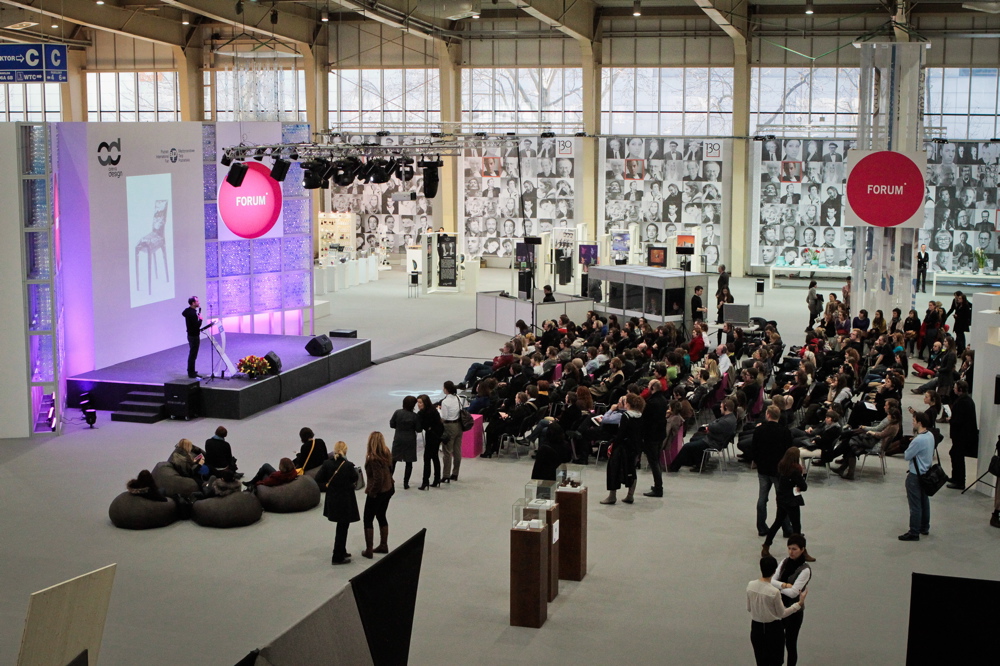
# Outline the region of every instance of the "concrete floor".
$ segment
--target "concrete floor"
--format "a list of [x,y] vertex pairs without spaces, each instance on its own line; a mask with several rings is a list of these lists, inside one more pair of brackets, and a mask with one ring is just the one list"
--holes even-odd
[[[668,475],[663,499],[639,498],[634,505],[601,506],[604,468],[590,466],[590,571],[582,583],[564,582],[542,630],[508,627],[508,533],[511,510],[530,474],[530,460],[465,460],[458,483],[426,492],[399,489],[389,508],[392,546],[424,526],[428,532],[411,652],[413,664],[587,663],[753,664],[744,592],[747,581],[755,577],[760,544],[754,525],[757,476],[746,470]],[[117,531],[107,520],[107,505],[137,471],[167,457],[177,439],[205,440],[216,421],[164,422],[150,426],[110,422],[102,412],[97,431],[70,424],[62,437],[4,441],[0,447],[0,663],[14,663],[30,593],[112,562],[119,564],[100,660],[104,664],[229,664],[266,642],[320,604],[363,568],[361,524],[353,526],[348,544],[357,561],[341,568],[329,565],[334,530],[317,509],[304,514],[266,515],[258,525],[231,531],[212,531],[187,522],[148,532]],[[903,461],[891,459],[885,480],[870,466],[857,482],[845,482],[821,469],[811,474],[802,523],[817,561],[800,642],[801,664],[900,663],[904,661],[911,571],[997,579],[995,548],[1000,531],[988,527],[989,497],[943,490],[932,501],[932,535],[914,544],[895,540],[907,527]],[[342,438],[359,461],[368,432],[388,430],[388,418],[405,395],[437,391],[444,379],[460,380],[470,361],[492,356],[502,337],[478,333],[438,348],[374,367],[243,421],[225,422],[242,469],[250,470],[293,452],[299,427],[308,425],[329,443]],[[335,315],[316,322],[318,331],[348,326],[373,339],[373,358],[407,350],[474,326],[474,295],[439,295],[407,300],[403,273],[383,273],[379,281],[335,294],[332,304]],[[780,322],[787,341],[797,342],[805,322],[804,289],[786,288],[766,295],[761,313]],[[484,271],[480,289],[507,287],[506,271]],[[753,280],[733,280],[737,302],[752,302]]]

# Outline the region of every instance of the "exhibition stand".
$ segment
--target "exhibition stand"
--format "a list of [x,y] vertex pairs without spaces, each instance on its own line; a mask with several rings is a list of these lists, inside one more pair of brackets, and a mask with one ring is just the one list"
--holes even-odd
[[974,273],[970,272],[946,271],[934,271],[932,281],[932,294],[937,293],[938,284],[971,285],[1000,285],[1000,274],[990,274],[983,272]]
[[565,464],[558,469],[556,500],[559,506],[559,578],[563,580],[581,581],[585,577],[587,569],[588,491],[583,484],[583,473],[585,466]]
[[554,293],[555,302],[542,302],[544,295],[543,290],[535,289],[533,302],[508,296],[501,296],[502,292],[478,292],[476,307],[476,328],[511,336],[518,334],[515,323],[520,320],[540,328],[541,322],[551,319],[558,319],[560,315],[565,314],[574,322],[582,322],[586,317],[586,313],[593,308],[594,302],[590,299]]
[[697,285],[704,288],[703,299],[707,299],[709,275],[702,273],[693,273],[670,269],[641,266],[623,265],[619,266],[591,266],[588,273],[590,282],[601,280],[603,300],[594,304],[594,309],[605,314],[615,314],[624,318],[643,317],[652,323],[672,322],[681,323],[686,327],[691,323],[689,308],[690,300]]
[[314,288],[316,296],[335,292],[372,281],[376,281],[378,277],[379,259],[373,255],[356,259],[334,260],[332,264],[315,266],[313,270],[314,274]]
[[[993,378],[1000,377],[1000,293],[979,292],[972,295],[971,299],[973,312],[972,323],[967,339],[969,346],[975,350],[975,372],[976,378],[971,387],[971,396],[976,404],[979,433],[978,460],[968,463],[966,477],[970,482],[988,470],[992,456],[996,453],[996,444],[1000,435],[1000,413],[997,409],[1000,399]],[[975,489],[992,497],[994,490],[989,484],[998,482],[997,477],[987,475],[983,480],[975,485]]]
[[541,628],[547,619],[548,561],[548,543],[551,539],[549,526],[539,519],[533,519],[526,525],[519,527],[516,522],[510,531],[510,626]]

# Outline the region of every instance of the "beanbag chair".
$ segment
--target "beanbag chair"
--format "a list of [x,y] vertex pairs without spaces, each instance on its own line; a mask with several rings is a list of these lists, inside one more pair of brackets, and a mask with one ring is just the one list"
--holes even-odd
[[313,508],[319,504],[321,497],[320,489],[312,477],[303,475],[289,483],[277,486],[258,486],[255,492],[264,510],[277,513],[286,513],[306,511]]
[[173,499],[168,499],[164,502],[152,501],[130,493],[126,491],[117,496],[112,502],[109,508],[109,518],[117,528],[136,530],[150,529],[164,527],[171,524],[177,520],[177,506]]
[[252,493],[240,492],[220,498],[209,498],[196,501],[193,506],[193,520],[201,526],[223,528],[241,527],[250,525],[260,520],[263,510],[258,498]]
[[182,476],[166,461],[156,463],[152,471],[152,475],[157,485],[167,497],[175,495],[188,496],[200,490],[200,484],[194,479]]

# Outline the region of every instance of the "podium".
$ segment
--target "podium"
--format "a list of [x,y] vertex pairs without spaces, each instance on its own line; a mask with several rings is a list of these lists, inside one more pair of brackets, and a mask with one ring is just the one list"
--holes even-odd
[[540,527],[528,528],[519,528],[515,527],[510,530],[510,626],[540,628],[545,622],[547,618],[549,563],[548,559],[549,549],[552,540],[550,526],[544,525]]

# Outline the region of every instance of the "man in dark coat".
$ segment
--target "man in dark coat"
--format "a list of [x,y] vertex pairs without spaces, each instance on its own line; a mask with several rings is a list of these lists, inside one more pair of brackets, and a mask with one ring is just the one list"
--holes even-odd
[[682,466],[699,466],[705,450],[711,448],[720,449],[727,445],[736,432],[737,421],[734,412],[736,408],[735,401],[731,398],[726,398],[721,405],[721,416],[699,430],[681,449],[668,468],[668,472],[678,472]]
[[[765,422],[754,429],[751,457],[757,471],[759,483],[759,493],[757,505],[757,527],[759,536],[765,536],[768,530],[767,515],[767,503],[771,487],[774,486],[776,493],[779,476],[777,469],[778,463],[788,448],[793,445],[790,430],[785,426],[780,425],[781,411],[776,405],[770,405],[765,412]],[[782,527],[786,534],[791,534],[791,524],[789,519]]]
[[226,440],[228,433],[227,429],[223,426],[219,426],[216,430],[214,436],[206,440],[204,449],[205,455],[205,463],[210,469],[213,475],[224,469],[228,469],[234,472],[237,470],[236,460],[232,455],[231,446]]
[[657,378],[649,381],[648,389],[649,393],[642,413],[641,422],[643,433],[643,445],[642,450],[645,455],[653,477],[653,485],[649,491],[643,494],[648,497],[663,497],[662,477],[659,460],[663,445],[666,429],[666,416],[668,405],[668,399],[662,388],[662,384]]
[[965,456],[976,457],[978,453],[979,430],[977,424],[976,406],[969,393],[969,387],[966,381],[961,380],[956,382],[953,389],[955,397],[951,405],[950,432],[952,444],[949,454],[952,466],[952,473],[948,488],[955,489],[964,489],[966,483],[965,466]]
[[718,268],[719,277],[718,278],[716,296],[722,293],[723,288],[729,288],[730,273],[727,272],[725,264],[720,264]]

